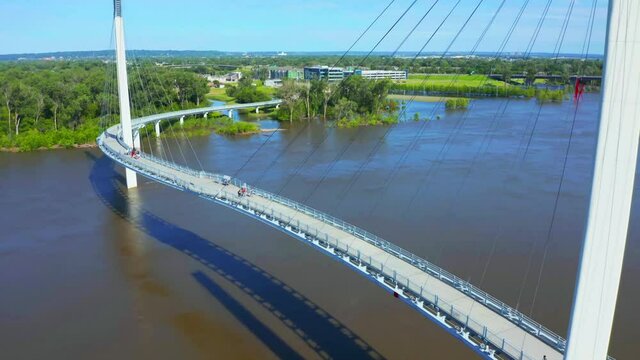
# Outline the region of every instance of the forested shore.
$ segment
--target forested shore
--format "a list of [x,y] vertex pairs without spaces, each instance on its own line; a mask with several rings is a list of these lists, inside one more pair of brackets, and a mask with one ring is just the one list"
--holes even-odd
[[[366,59],[365,67],[384,69],[405,69],[426,74],[411,74],[406,81],[370,81],[354,75],[339,84],[320,80],[306,81],[285,81],[278,90],[264,86],[263,81],[268,66],[302,66],[335,62],[334,56],[293,56],[284,58],[245,58],[231,57],[141,60],[129,64],[129,80],[133,117],[159,112],[205,106],[209,98],[242,103],[262,101],[278,96],[285,104],[269,115],[281,121],[296,121],[307,119],[335,120],[335,124],[346,127],[397,123],[401,104],[389,98],[388,94],[423,95],[469,98],[490,96],[536,98],[542,102],[563,101],[572,87],[569,80],[572,74],[601,75],[602,62],[598,60],[560,59],[423,58],[414,60],[376,56]],[[118,121],[118,103],[115,80],[115,64],[108,60],[81,60],[77,61],[34,61],[0,62],[0,150],[9,151],[90,146],[103,128]],[[257,124],[235,125],[227,121],[223,126],[221,122],[213,124],[194,123],[192,132],[214,131],[225,134],[257,132]],[[232,70],[242,71],[245,76],[237,83],[222,89],[211,89],[205,75],[220,75]],[[562,75],[552,81],[536,79],[535,74],[557,74]],[[345,57],[341,66],[347,67],[357,61],[357,57]],[[525,79],[512,79],[513,74],[526,74]],[[464,108],[462,103],[450,103],[451,108]],[[499,74],[502,80],[487,76],[478,74]]]
[[[118,110],[117,94],[115,90],[115,64],[101,61],[64,61],[42,62],[0,63],[0,99],[3,105],[0,111],[0,148],[13,151],[49,148],[86,146],[93,144],[101,129],[117,120]],[[193,72],[180,69],[157,67],[150,62],[131,70],[129,75],[131,99],[134,105],[132,111],[134,116],[146,115],[158,110],[172,110],[199,106],[204,103],[209,89],[205,80]]]

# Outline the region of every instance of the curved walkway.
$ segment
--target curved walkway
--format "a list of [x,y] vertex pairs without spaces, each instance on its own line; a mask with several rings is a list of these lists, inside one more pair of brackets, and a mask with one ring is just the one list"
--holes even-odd
[[[249,196],[237,196],[238,190],[244,185],[239,179],[232,179],[227,183],[222,175],[193,170],[143,153],[138,159],[129,155],[130,149],[122,142],[120,125],[116,125],[103,132],[97,140],[98,146],[109,157],[118,163],[150,179],[228,207],[259,220],[311,245],[349,266],[388,290],[442,327],[484,357],[490,359],[504,358],[542,360],[545,355],[548,360],[561,360],[566,341],[558,335],[483,291],[419,257],[368,232],[331,216],[283,197],[255,188],[250,188]],[[180,111],[140,118],[133,121],[134,128],[153,122],[210,112],[279,105],[279,101],[261,103],[232,105]]]
[[142,126],[149,123],[157,122],[163,120],[174,119],[189,116],[204,114],[212,112],[218,112],[231,111],[235,110],[253,108],[273,107],[281,105],[283,100],[274,100],[245,104],[237,104],[217,106],[197,108],[152,115],[131,120],[134,128]]

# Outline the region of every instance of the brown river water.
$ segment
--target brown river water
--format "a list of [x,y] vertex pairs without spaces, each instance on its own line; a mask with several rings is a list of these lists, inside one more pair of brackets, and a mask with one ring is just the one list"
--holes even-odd
[[[121,169],[95,149],[0,154],[0,344],[3,359],[220,359],[316,358],[465,359],[478,356],[434,324],[368,280],[304,244],[268,226],[220,206],[140,177],[140,188],[126,191]],[[193,167],[226,173],[335,215],[410,250],[480,287],[565,337],[587,209],[599,108],[598,95],[588,95],[579,107],[556,217],[549,239],[548,234],[574,110],[574,104],[543,105],[528,148],[529,138],[539,108],[534,100],[476,100],[468,112],[446,112],[428,103],[411,104],[408,113],[440,114],[429,123],[408,121],[391,128],[334,129],[318,123],[282,124],[287,130],[272,135],[224,138],[216,135],[192,138],[190,144],[183,139],[144,139],[146,150],[164,154]],[[635,305],[640,303],[640,209],[636,198],[610,351],[617,359],[637,359],[640,348],[634,335],[640,316]],[[263,121],[266,128],[275,122]]]

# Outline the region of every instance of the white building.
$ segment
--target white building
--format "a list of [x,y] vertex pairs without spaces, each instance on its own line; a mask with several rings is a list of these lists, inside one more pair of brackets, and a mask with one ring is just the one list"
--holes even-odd
[[402,80],[406,80],[408,77],[408,72],[401,70],[355,70],[353,75],[359,75],[363,77],[363,78],[377,80],[381,79]]
[[281,87],[283,83],[282,84],[282,79],[268,79],[264,81],[264,85],[267,87],[271,87],[276,88]]
[[242,77],[242,73],[240,72],[232,72],[225,75],[220,76],[208,75],[202,75],[202,77],[206,78],[209,83],[214,83],[212,82],[217,81],[221,84],[232,83],[238,82]]

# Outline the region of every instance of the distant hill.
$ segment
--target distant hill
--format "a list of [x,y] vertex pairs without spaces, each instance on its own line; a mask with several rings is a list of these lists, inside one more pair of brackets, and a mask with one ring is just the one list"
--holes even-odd
[[[274,51],[258,52],[240,52],[206,51],[184,50],[186,51],[168,50],[132,50],[131,52],[138,58],[197,58],[220,57],[238,57],[242,56],[259,57],[266,57],[279,56],[279,52]],[[64,60],[106,59],[114,57],[114,50],[100,50],[98,51],[76,51],[58,52],[14,54],[0,55],[0,61]],[[336,51],[328,51],[326,52],[290,52],[285,55],[289,56],[340,56],[344,52]],[[446,57],[464,57],[469,56],[469,52],[449,52]],[[550,58],[556,55],[549,53],[532,53],[529,57],[546,58]],[[417,52],[400,52],[395,55],[398,57],[414,57]],[[506,53],[501,56],[507,58],[517,58],[522,57],[522,53]],[[473,56],[480,57],[492,57],[496,54],[488,52],[478,52]],[[560,57],[565,58],[582,58],[581,54],[561,54]],[[421,54],[422,57],[442,56],[442,53],[435,52]],[[352,56],[359,56],[366,55],[366,52],[353,51],[348,54]],[[372,55],[379,56],[390,56],[392,52],[376,52]],[[590,55],[590,58],[604,58],[601,54]]]
[[[98,59],[114,58],[114,50],[100,50],[98,51],[74,51],[60,52],[38,53],[12,54],[0,55],[0,61],[38,60],[71,60]],[[167,50],[134,50],[128,52],[133,52],[137,58],[182,57],[188,58],[199,57],[209,57],[232,56],[235,54],[216,51],[193,51],[189,50],[185,51]],[[234,55],[241,55],[240,52]]]

